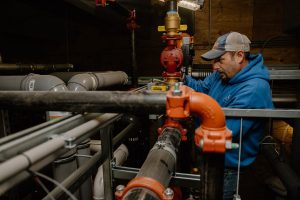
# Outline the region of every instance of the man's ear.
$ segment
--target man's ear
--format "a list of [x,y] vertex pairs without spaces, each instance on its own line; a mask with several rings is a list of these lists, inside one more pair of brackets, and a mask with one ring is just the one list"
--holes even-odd
[[237,63],[241,64],[245,58],[245,53],[242,51],[237,51],[235,54]]

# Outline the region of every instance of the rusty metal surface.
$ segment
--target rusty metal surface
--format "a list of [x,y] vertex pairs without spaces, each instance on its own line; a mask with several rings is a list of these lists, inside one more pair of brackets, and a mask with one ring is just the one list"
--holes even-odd
[[165,113],[166,93],[131,92],[115,91],[71,92],[37,92],[15,91],[0,91],[0,108],[28,109],[33,110],[54,110],[59,111],[92,112],[115,112],[119,113],[123,112],[144,113]]

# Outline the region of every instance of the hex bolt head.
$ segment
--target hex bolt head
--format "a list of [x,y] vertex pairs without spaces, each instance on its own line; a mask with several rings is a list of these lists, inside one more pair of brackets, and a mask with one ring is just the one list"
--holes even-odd
[[125,188],[125,186],[123,185],[119,185],[116,187],[116,191],[119,192],[123,192]]
[[172,189],[170,188],[166,188],[166,190],[164,192],[165,196],[168,197],[173,197],[174,193]]
[[181,96],[182,92],[180,89],[180,85],[177,81],[174,85],[174,89],[172,93],[173,96]]

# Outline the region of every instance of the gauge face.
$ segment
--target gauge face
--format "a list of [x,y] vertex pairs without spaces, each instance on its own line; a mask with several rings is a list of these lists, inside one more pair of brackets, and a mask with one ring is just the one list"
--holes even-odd
[[131,199],[140,200],[159,200],[160,198],[153,192],[152,191],[145,188],[135,188],[127,192],[124,198],[124,200],[133,200]]

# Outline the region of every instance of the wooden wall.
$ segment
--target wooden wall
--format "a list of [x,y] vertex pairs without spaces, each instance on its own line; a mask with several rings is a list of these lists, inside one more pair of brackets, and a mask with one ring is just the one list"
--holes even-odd
[[202,63],[200,55],[211,48],[217,37],[225,33],[232,31],[240,32],[248,36],[252,43],[252,53],[257,53],[262,51],[266,64],[299,64],[300,62],[299,37],[291,36],[284,34],[282,30],[284,11],[283,13],[284,0],[246,0],[242,1],[232,0],[206,0],[203,9],[195,12],[195,45],[196,55],[194,59],[194,63]]

